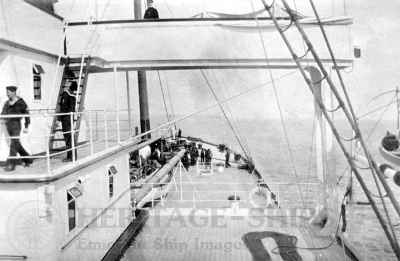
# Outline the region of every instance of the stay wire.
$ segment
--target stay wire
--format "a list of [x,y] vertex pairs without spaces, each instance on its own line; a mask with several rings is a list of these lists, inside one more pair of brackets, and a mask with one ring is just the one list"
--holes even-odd
[[[289,154],[289,160],[290,160],[295,178],[298,181],[300,180],[298,176],[297,170],[295,165],[293,152],[292,150],[290,141],[286,126],[282,109],[280,104],[279,97],[277,89],[275,82],[274,77],[270,68],[269,67],[268,72],[275,98],[275,101],[279,111],[280,119],[287,147]],[[269,60],[268,55],[265,44],[260,25],[257,17],[254,17],[258,30],[258,35],[259,33],[260,40],[266,61],[267,65],[269,65]],[[303,192],[298,182],[296,182],[297,188],[304,208],[306,205],[304,197]],[[250,0],[252,11],[255,12],[255,8],[252,0]],[[311,238],[311,242],[314,247],[315,244],[313,238]],[[274,1],[272,4],[274,4],[275,0]]]
[[[350,114],[352,117],[353,123],[356,131],[359,132],[358,124],[356,120],[356,116],[352,107],[349,96],[347,91],[342,77],[337,65],[336,59],[334,55],[323,25],[322,24],[317,10],[313,0],[309,0],[310,4],[312,8],[319,25],[320,29],[329,52],[331,58],[335,67],[336,72],[346,101],[349,108]],[[385,201],[381,198],[382,203],[387,220],[389,226],[391,230],[393,239],[397,247],[399,247],[398,241],[392,225],[392,222],[389,215]],[[383,197],[383,195],[376,176],[380,174],[374,171],[374,169],[371,169],[371,173],[372,175],[380,197]],[[366,155],[369,165],[372,164],[371,160],[370,155],[367,154],[367,151],[365,151]],[[360,142],[363,143],[362,138],[360,133],[356,133],[361,136],[359,138]],[[380,170],[375,170],[378,171]]]
[[248,160],[251,161],[250,155],[248,153],[243,145],[243,144],[235,129],[225,111],[224,108],[221,103],[212,86],[203,70],[200,70],[201,74],[203,77],[210,91],[214,97],[218,104],[218,105],[226,120],[242,150]]
[[[370,141],[369,140],[372,136],[379,125],[383,118],[383,117],[387,111],[390,107],[391,104],[393,104],[394,103],[390,103],[390,104],[386,105],[379,118],[375,123],[373,127],[370,129],[368,134],[367,135],[366,141]],[[349,169],[351,167],[347,166],[343,171],[341,175],[339,175],[337,183],[338,184],[344,176]],[[359,153],[360,151],[359,147],[355,152],[355,153]]]
[[168,110],[168,108],[166,102],[164,91],[163,85],[160,74],[159,70],[157,70],[157,74],[159,82],[161,92],[164,106],[165,111],[166,115],[167,121],[170,121],[170,116]]
[[[165,82],[166,91],[168,99],[170,106],[171,117],[175,119],[176,117],[175,111],[174,108],[172,99],[170,93],[168,81],[168,78],[166,74],[164,74]],[[177,129],[176,123],[175,125],[174,123],[174,128]]]
[[[283,111],[279,100],[279,96],[275,82],[274,77],[270,69],[268,69],[268,75],[270,79],[275,99],[276,105],[277,105],[280,117],[280,120],[284,136],[288,151],[289,155],[289,160],[296,180],[299,181],[298,173],[294,161],[294,154],[292,150],[286,125],[284,118]],[[258,31],[259,36],[262,47],[267,65],[269,68],[269,58],[261,31],[260,25],[257,17],[253,17],[257,25]],[[297,186],[299,193],[300,197],[304,207],[306,207],[304,196],[302,190],[300,186],[297,181]],[[253,0],[250,0],[251,6],[255,13],[254,3],[253,5]]]
[[[230,103],[226,103],[225,106],[226,109],[230,116],[232,123],[232,124],[235,128],[237,132],[237,134],[242,141],[243,144],[250,157],[252,157],[252,154],[247,140],[246,137],[245,139],[246,135],[242,135],[239,126],[239,124],[235,117],[229,104]],[[225,90],[225,86],[226,86],[223,81],[218,79],[214,70],[211,71],[211,72],[218,85],[221,85],[222,95],[223,99],[226,99]]]

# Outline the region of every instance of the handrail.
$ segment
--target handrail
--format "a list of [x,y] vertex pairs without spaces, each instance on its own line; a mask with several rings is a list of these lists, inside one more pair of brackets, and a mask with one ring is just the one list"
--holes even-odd
[[0,260],[24,260],[28,259],[28,257],[24,255],[7,255],[4,254],[0,255]]
[[[116,119],[118,123],[120,117],[107,117],[108,115],[121,114],[126,114],[127,110],[101,110],[103,117],[100,117],[100,123],[97,120],[100,110],[89,110],[80,112],[60,113],[25,114],[20,114],[0,115],[0,120],[7,121],[7,119],[13,119],[18,118],[19,121],[22,117],[50,118],[64,116],[70,118],[72,127],[74,123],[73,119],[78,115],[84,115],[84,119],[88,119],[88,124],[86,125],[86,129],[76,129],[73,126],[70,130],[51,133],[38,134],[34,133],[29,134],[29,139],[35,139],[40,144],[44,144],[44,155],[40,155],[22,156],[10,156],[9,159],[45,159],[47,162],[47,172],[51,174],[52,170],[51,158],[68,152],[72,152],[72,163],[75,164],[77,160],[76,150],[90,147],[89,154],[85,154],[85,157],[90,157],[100,150],[106,150],[114,146],[114,140],[116,140],[118,145],[122,142],[130,139],[137,140],[147,134],[155,132],[164,132],[168,130],[168,124],[162,125],[149,131],[144,134],[137,135],[135,138],[131,136],[132,131],[124,127],[115,129],[112,122]],[[84,143],[76,141],[72,138],[71,143],[71,147],[60,147],[63,145],[59,143],[60,151],[51,152],[46,144],[50,137],[61,137],[56,141],[65,139],[64,135],[69,134],[72,136],[79,132],[83,132],[87,134],[85,138]],[[2,139],[9,140],[27,137],[25,133],[18,136],[8,136],[2,137]],[[103,133],[103,137],[99,136],[93,137],[94,130],[97,133]],[[94,117],[96,117],[96,122],[95,127],[92,123]],[[167,130],[162,129],[167,127]],[[165,134],[160,134],[161,137]],[[104,127],[102,123],[104,120]],[[105,146],[102,145],[104,142]]]
[[[38,114],[41,116],[67,116],[71,114],[70,112],[66,113],[44,113],[39,114],[39,112],[48,109],[37,109],[34,111],[38,111],[38,113],[37,114],[12,114],[0,115],[0,119],[5,118],[15,118],[30,117],[35,116],[33,117],[38,117]],[[94,110],[87,110],[80,112],[73,112],[74,115],[79,114],[84,114],[92,112],[102,112],[111,113],[124,112],[128,112],[128,110],[103,110],[98,109]]]

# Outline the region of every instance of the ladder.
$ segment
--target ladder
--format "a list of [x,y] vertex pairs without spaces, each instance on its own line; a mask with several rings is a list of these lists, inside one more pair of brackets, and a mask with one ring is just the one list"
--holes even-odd
[[[86,92],[91,58],[89,56],[83,55],[78,58],[67,58],[66,64],[64,68],[62,79],[58,95],[56,106],[56,112],[59,112],[60,108],[60,104],[64,86],[66,85],[68,81],[77,81],[78,87],[76,93],[76,99],[75,112],[83,112],[84,110]],[[51,130],[51,135],[49,139],[49,149],[51,152],[64,150],[66,146],[60,146],[60,142],[64,142],[61,125],[57,123],[57,115],[53,119]],[[73,129],[76,131],[74,137],[75,146],[78,140],[82,114],[76,114],[73,119],[74,123]]]
[[[322,100],[314,91],[313,85],[315,84],[307,77],[306,70],[302,64],[302,60],[309,51],[312,56],[323,76],[321,82],[325,80],[339,105],[335,110],[342,110],[351,126],[355,135],[353,139],[359,142],[368,161],[371,172],[380,195],[383,196],[379,185],[382,185],[399,217],[400,215],[400,208],[398,203],[385,179],[383,174],[372,157],[363,138],[350,102],[342,82],[341,82],[346,98],[347,105],[339,93],[326,70],[306,33],[298,21],[298,17],[294,14],[292,10],[285,0],[280,0],[290,17],[290,25],[283,29],[278,23],[273,11],[273,4],[268,5],[265,0],[261,0],[266,10],[270,16],[276,28],[290,53],[295,63],[313,95],[316,102],[320,108],[334,136],[346,158],[351,169],[361,186],[387,237],[396,256],[400,259],[400,248],[389,215],[384,216],[380,211],[367,186],[351,154],[346,148],[339,133]],[[305,55],[299,56],[296,54],[285,33],[289,29],[292,24],[296,27],[308,49]],[[338,70],[332,51],[331,55],[336,70]],[[388,213],[383,199],[381,198],[382,204],[386,213]],[[325,33],[320,23],[321,30],[326,40]],[[319,18],[314,5],[313,8],[319,21]],[[328,40],[326,42],[330,49]]]

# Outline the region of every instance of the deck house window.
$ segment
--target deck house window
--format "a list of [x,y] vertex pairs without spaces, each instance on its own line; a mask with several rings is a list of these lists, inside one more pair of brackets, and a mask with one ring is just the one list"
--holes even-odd
[[82,191],[81,182],[78,181],[76,184],[67,190],[67,195],[68,215],[68,225],[69,231],[71,231],[76,227],[77,219],[77,214],[76,216],[77,208],[76,199],[82,196]]
[[72,231],[76,226],[76,200],[70,191],[67,191],[68,211],[68,225],[69,231]]
[[42,66],[35,64],[33,66],[33,94],[34,100],[41,100],[42,98],[42,75],[44,72]]
[[114,194],[115,188],[115,176],[117,173],[118,172],[115,166],[111,166],[108,168],[108,172],[109,190],[109,198],[112,198]]

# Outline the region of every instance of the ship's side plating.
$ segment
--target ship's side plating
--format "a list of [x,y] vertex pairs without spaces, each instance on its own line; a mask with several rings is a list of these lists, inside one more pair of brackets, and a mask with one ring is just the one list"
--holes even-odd
[[3,254],[28,258],[28,260],[100,260],[134,218],[131,206],[131,195],[129,177],[129,153],[147,145],[153,140],[137,145],[131,144],[115,152],[97,157],[88,158],[86,162],[75,166],[71,166],[71,170],[66,169],[67,173],[58,173],[54,181],[47,181],[39,176],[36,180],[27,181],[23,176],[17,176],[12,180],[13,184],[2,182],[0,186],[2,215],[0,216],[2,241],[0,248]]

